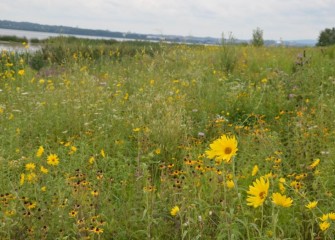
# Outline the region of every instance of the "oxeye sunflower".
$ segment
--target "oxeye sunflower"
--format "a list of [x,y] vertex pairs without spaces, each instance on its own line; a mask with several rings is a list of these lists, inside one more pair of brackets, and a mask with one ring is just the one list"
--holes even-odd
[[206,154],[209,159],[214,159],[220,163],[224,161],[228,163],[230,162],[233,156],[235,156],[238,150],[237,145],[238,143],[235,137],[236,136],[232,136],[222,135],[221,137],[210,144],[210,149],[206,151]]
[[247,198],[247,205],[252,206],[255,208],[259,207],[259,206],[263,205],[264,202],[268,194],[269,186],[269,181],[263,177],[259,178],[261,179],[256,179],[256,181],[252,183],[254,184],[249,186],[249,191],[247,192],[249,195]]
[[285,195],[281,195],[280,193],[273,193],[272,196],[272,202],[276,205],[284,207],[290,207],[292,205],[293,201],[290,197],[286,197]]

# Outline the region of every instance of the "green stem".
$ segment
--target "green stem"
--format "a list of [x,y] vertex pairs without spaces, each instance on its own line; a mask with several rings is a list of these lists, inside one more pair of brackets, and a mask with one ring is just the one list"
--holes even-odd
[[275,213],[275,208],[273,203],[272,206],[272,229],[273,239],[276,239],[276,228],[278,220],[278,213],[279,212]]
[[227,204],[228,204],[227,199],[226,181],[226,177],[224,165],[223,166],[222,173],[224,173],[225,179],[224,177],[224,182],[223,186],[224,190],[224,209],[226,225],[229,227],[227,228],[228,234],[228,239],[230,240],[231,238],[230,228],[229,224],[230,225],[228,221]]
[[243,215],[246,227],[247,235],[247,239],[250,239],[250,236],[248,224],[248,220],[246,216],[242,202],[241,195],[238,190],[237,179],[236,181],[235,170],[235,160],[234,162],[235,157],[233,157],[232,160],[232,165],[233,179],[237,195],[239,202],[241,208],[242,214]]
[[261,208],[262,212],[261,210],[261,234],[263,234],[263,229],[264,215],[264,208],[262,204]]

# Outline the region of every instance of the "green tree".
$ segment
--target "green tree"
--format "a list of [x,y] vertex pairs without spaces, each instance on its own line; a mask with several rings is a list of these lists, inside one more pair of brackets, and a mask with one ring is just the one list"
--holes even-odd
[[261,30],[258,26],[257,29],[253,30],[253,34],[252,45],[259,47],[259,46],[263,46],[264,44],[263,34],[263,30]]
[[327,28],[321,32],[319,36],[318,43],[315,45],[320,46],[326,46],[335,44],[335,28],[329,29],[331,28]]

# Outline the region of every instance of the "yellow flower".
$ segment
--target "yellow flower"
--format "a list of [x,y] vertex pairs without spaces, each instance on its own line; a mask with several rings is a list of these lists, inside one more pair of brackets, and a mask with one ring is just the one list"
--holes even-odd
[[176,206],[172,208],[170,212],[171,216],[176,216],[180,210],[178,206]]
[[41,187],[41,191],[44,192],[47,190],[46,186],[42,186],[44,187]]
[[323,214],[321,218],[320,216],[320,220],[323,221],[327,221],[329,218],[329,214]]
[[36,167],[34,163],[28,163],[25,165],[25,169],[28,171],[33,171],[35,168]]
[[75,146],[71,146],[70,148],[69,155],[71,155],[77,151],[77,148]]
[[335,213],[334,212],[330,212],[332,213],[323,214],[321,218],[320,216],[320,220],[322,221],[326,221],[330,219],[333,220],[335,220]]
[[215,140],[211,145],[210,143],[210,150],[205,151],[208,158],[217,160],[220,164],[222,162],[220,161],[230,162],[232,157],[235,156],[238,150],[237,145],[238,143],[235,137],[235,136],[230,137],[226,135],[222,135],[219,139]]
[[74,218],[78,213],[78,211],[73,210],[69,212],[69,216],[72,218]]
[[33,183],[37,181],[37,175],[34,173],[31,173],[27,174],[27,181],[31,183]]
[[99,195],[99,192],[96,190],[92,191],[91,190],[91,195],[95,197]]
[[43,155],[44,151],[44,150],[43,146],[40,146],[36,153],[37,158],[38,157],[41,157]]
[[100,234],[103,233],[103,229],[98,227],[93,227],[89,230],[92,232],[96,234]]
[[259,170],[258,165],[255,165],[253,168],[252,172],[252,176],[255,176]]
[[135,132],[139,132],[140,130],[140,128],[134,128],[133,131]]
[[94,156],[90,157],[88,161],[89,161],[90,164],[93,164],[95,162],[95,158],[93,157]]
[[264,78],[260,81],[264,84],[266,84],[268,81],[268,79],[266,78]]
[[20,176],[20,186],[22,186],[24,184],[25,180],[25,175],[23,172]]
[[334,220],[335,220],[335,213],[334,212],[330,212],[328,215],[329,219]]
[[14,210],[6,210],[5,213],[5,215],[9,217],[15,215],[16,213],[16,211]]
[[51,165],[56,166],[59,164],[59,159],[57,155],[55,154],[50,154],[47,158],[47,164]]
[[102,157],[105,158],[105,153],[103,149],[101,149],[101,153],[100,151]]
[[48,169],[42,166],[41,165],[40,170],[41,172],[45,174],[47,174],[48,173]]
[[280,178],[279,181],[281,183],[285,183],[286,182],[285,178]]
[[252,206],[255,208],[256,208],[262,205],[264,202],[268,194],[269,184],[269,183],[268,179],[264,179],[264,177],[259,178],[261,179],[257,179],[255,180],[257,181],[253,182],[253,186],[250,185],[249,187],[249,191],[247,193],[252,196],[248,196],[247,198],[247,205]]
[[290,197],[286,197],[285,195],[281,195],[280,193],[273,193],[272,196],[272,202],[277,205],[279,206],[286,207],[290,207],[292,205],[293,201]]
[[23,76],[25,72],[24,69],[22,69],[18,71],[18,74],[21,76]]
[[231,189],[235,187],[235,185],[233,180],[227,180],[226,182],[226,186],[230,189]]
[[283,194],[286,190],[286,189],[283,183],[279,182],[279,188],[281,193]]
[[325,221],[321,223],[320,222],[319,226],[322,231],[326,231],[330,226],[330,223],[327,221]]
[[314,202],[310,202],[306,205],[305,206],[306,208],[311,209],[315,208],[317,206],[318,202],[319,201],[312,201]]
[[36,202],[31,202],[26,205],[28,209],[32,209],[36,208],[37,205]]
[[320,164],[320,159],[315,159],[315,161],[311,164],[308,166],[312,169],[314,169],[317,165],[318,167],[319,162]]
[[155,154],[159,155],[161,153],[161,149],[159,148],[158,148],[154,151],[155,153]]

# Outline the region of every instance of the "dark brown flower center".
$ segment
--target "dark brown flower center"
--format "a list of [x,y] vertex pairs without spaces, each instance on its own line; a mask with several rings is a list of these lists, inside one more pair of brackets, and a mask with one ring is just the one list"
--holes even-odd
[[232,148],[228,147],[227,147],[224,149],[224,153],[227,154],[231,154],[232,152]]
[[259,193],[259,197],[262,199],[264,199],[266,195],[267,194],[263,191]]

